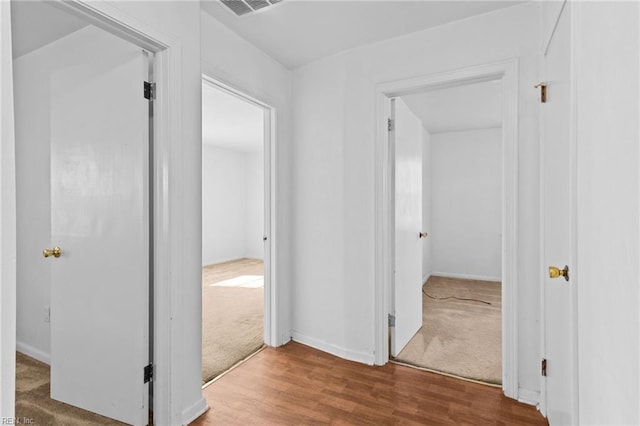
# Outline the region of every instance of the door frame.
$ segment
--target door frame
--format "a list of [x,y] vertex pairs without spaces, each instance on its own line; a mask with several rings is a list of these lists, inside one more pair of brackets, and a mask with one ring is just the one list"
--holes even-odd
[[[570,293],[569,306],[571,320],[570,329],[572,336],[569,346],[571,364],[571,416],[579,425],[579,413],[578,336],[578,292],[576,284],[578,280],[577,229],[577,141],[577,129],[578,123],[576,118],[577,104],[577,91],[579,70],[577,66],[578,58],[575,48],[570,50],[570,97],[569,101],[570,115],[569,157],[570,179],[569,177],[571,211],[570,216],[570,250],[567,262],[571,267]],[[549,265],[545,265],[545,231],[546,227],[545,212],[546,198],[545,175],[545,139],[543,113],[544,104],[540,103],[539,108],[540,115],[539,126],[540,133],[539,156],[540,160],[539,169],[539,222],[540,232],[539,237],[540,263],[539,274],[540,305],[539,309],[540,327],[540,359],[547,359],[546,318],[547,313],[546,304],[546,283]],[[574,46],[580,43],[580,26],[579,15],[581,6],[580,2],[571,2],[563,0],[548,38],[541,48],[539,57],[541,73],[545,74],[544,61],[555,36],[557,28],[563,14],[570,8],[570,44]],[[537,409],[547,418],[547,377],[540,374],[540,395]],[[545,81],[542,75],[540,81]]]
[[276,129],[276,109],[268,103],[247,94],[243,91],[225,83],[205,72],[201,75],[203,83],[229,94],[263,109],[264,113],[263,159],[264,197],[263,215],[265,224],[264,235],[267,239],[264,248],[264,297],[263,334],[265,344],[273,347],[278,346],[278,326],[279,322],[278,289],[276,270],[277,244],[276,220],[277,216],[276,190],[277,186],[276,161],[277,144]]
[[[203,398],[197,405],[183,412],[180,398],[183,378],[178,369],[183,357],[181,344],[171,344],[180,340],[180,332],[173,318],[181,318],[183,308],[177,301],[181,300],[179,284],[185,267],[181,264],[180,229],[179,195],[173,188],[182,188],[181,121],[181,91],[179,80],[181,73],[181,45],[178,40],[139,21],[108,2],[94,2],[87,0],[60,0],[52,4],[83,18],[90,23],[155,54],[154,70],[157,95],[154,104],[154,159],[153,164],[154,262],[154,333],[154,393],[153,398],[154,422],[158,424],[180,424],[190,421],[206,410],[206,402]],[[15,224],[15,181],[7,180],[0,189],[3,220],[0,224],[4,244],[10,248],[7,261],[2,266],[0,309],[2,313],[1,358],[3,370],[9,373],[2,381],[0,392],[0,412],[2,417],[15,417],[15,367],[16,333]],[[15,171],[15,140],[12,128],[6,129],[3,121],[2,162],[2,174]],[[2,25],[2,45],[11,40],[10,27]],[[3,24],[10,11],[9,2],[1,2]]]
[[384,365],[389,359],[387,316],[393,312],[392,302],[394,253],[392,248],[395,240],[395,226],[393,219],[394,193],[391,162],[393,158],[388,141],[387,119],[390,112],[390,98],[408,94],[494,80],[502,80],[502,190],[502,369],[502,388],[505,396],[518,399],[518,282],[517,278],[518,254],[518,237],[517,233],[518,207],[518,58],[503,61],[400,80],[380,83],[375,88],[376,108],[375,183],[375,295],[374,300],[375,364]]

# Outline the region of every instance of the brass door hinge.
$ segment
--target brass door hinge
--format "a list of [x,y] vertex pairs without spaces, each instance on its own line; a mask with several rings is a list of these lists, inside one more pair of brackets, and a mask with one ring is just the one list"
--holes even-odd
[[534,86],[534,88],[540,88],[540,99],[541,103],[546,103],[547,99],[547,86],[545,82],[541,82]]

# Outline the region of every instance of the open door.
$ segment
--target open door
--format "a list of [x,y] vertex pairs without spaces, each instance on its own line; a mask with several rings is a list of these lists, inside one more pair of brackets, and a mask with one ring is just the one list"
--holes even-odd
[[[148,386],[143,378],[143,370],[149,359],[149,251],[148,102],[143,95],[146,60],[141,49],[96,27],[88,26],[57,42],[65,44],[63,56],[64,66],[51,76],[51,245],[49,253],[52,264],[51,289],[51,398],[133,425],[146,425],[148,418]],[[58,258],[54,246],[62,249]]]
[[575,356],[572,346],[574,339],[572,293],[575,289],[576,283],[572,276],[572,262],[574,251],[572,244],[573,209],[571,183],[572,152],[571,145],[571,41],[570,20],[571,6],[568,2],[560,13],[555,32],[543,60],[543,70],[547,93],[545,102],[541,104],[542,133],[543,219],[544,223],[543,258],[545,273],[543,293],[544,317],[544,358],[543,365],[546,369],[545,388],[546,413],[550,424],[575,424],[577,419],[573,417],[574,367]]
[[422,241],[421,237],[422,219],[422,123],[399,97],[391,100],[391,108],[392,126],[390,126],[390,142],[395,148],[395,161],[391,161],[395,168],[393,174],[395,193],[395,271],[393,285],[393,300],[395,325],[391,330],[391,355],[396,357],[422,325]]

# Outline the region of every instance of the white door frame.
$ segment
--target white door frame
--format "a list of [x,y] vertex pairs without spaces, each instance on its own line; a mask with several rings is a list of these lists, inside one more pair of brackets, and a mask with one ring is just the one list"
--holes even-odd
[[[82,17],[91,23],[106,30],[155,54],[155,77],[157,96],[154,105],[154,234],[155,247],[154,266],[154,396],[153,400],[155,424],[183,424],[182,402],[180,398],[183,378],[178,368],[181,363],[183,347],[175,342],[180,342],[180,332],[173,318],[181,318],[180,284],[184,266],[181,262],[180,231],[180,207],[174,189],[182,187],[181,148],[181,92],[179,80],[181,73],[181,46],[179,41],[133,18],[118,8],[106,2],[95,2],[87,0],[57,1],[53,4]],[[15,372],[15,328],[16,286],[15,273],[4,275],[5,266],[3,262],[1,311],[2,315],[2,326],[1,355],[2,367],[9,367],[6,371]],[[14,417],[15,373],[2,378],[0,416],[5,417]],[[15,220],[1,223],[3,243],[13,248],[11,263],[6,265],[15,272]],[[15,190],[3,186],[0,201],[4,215],[16,217]],[[15,153],[11,158],[2,158],[3,174],[10,169],[15,170]],[[13,136],[5,138],[4,125],[2,147],[14,144]],[[2,16],[9,11],[8,2],[1,2]],[[2,32],[3,49],[7,36],[3,25]],[[198,415],[205,409],[205,405],[196,409]],[[13,153],[13,148],[7,149],[6,154]],[[8,354],[12,354],[13,360],[6,359]]]
[[248,95],[242,91],[211,76],[204,72],[201,77],[204,83],[263,109],[264,114],[263,162],[264,168],[263,174],[264,178],[264,218],[266,243],[264,247],[264,313],[263,317],[264,341],[268,346],[278,346],[278,321],[279,317],[277,292],[278,288],[276,273],[277,245],[276,221],[277,215],[276,190],[277,186],[276,161],[277,144],[276,129],[276,109],[267,103],[261,100]]
[[392,247],[394,241],[393,204],[394,191],[392,187],[392,154],[389,149],[387,123],[389,115],[389,98],[413,93],[493,80],[502,80],[502,135],[503,145],[502,250],[502,388],[506,396],[518,399],[518,323],[517,300],[518,290],[517,272],[518,169],[518,59],[511,59],[505,61],[378,84],[375,91],[376,101],[375,191],[375,332],[375,364],[384,365],[389,359],[387,315],[392,312],[391,299],[394,260]]
[[[568,309],[570,310],[572,339],[568,343],[572,365],[571,369],[572,377],[571,387],[572,391],[571,416],[579,424],[579,409],[578,340],[578,304],[577,285],[578,279],[577,238],[577,127],[578,123],[576,118],[578,73],[576,49],[571,49],[570,92],[569,106],[571,115],[570,128],[569,155],[567,159],[570,169],[571,216],[570,243],[570,249],[568,263],[571,267],[570,297]],[[542,114],[543,105],[540,103],[540,135],[539,156],[540,160],[539,171],[539,190],[540,204],[539,208],[540,228],[539,240],[540,258],[539,278],[540,288],[540,306],[539,310],[540,326],[540,359],[547,359],[546,320],[546,283],[549,265],[545,265],[545,231],[546,227],[545,212],[545,155],[544,124]],[[555,24],[541,50],[539,60],[543,65],[562,15],[570,6],[571,10],[570,21],[570,42],[572,46],[578,45],[580,32],[579,12],[582,6],[580,2],[571,2],[564,0],[555,18]],[[540,375],[540,395],[537,409],[547,418],[547,377]],[[544,81],[544,74],[539,81]]]

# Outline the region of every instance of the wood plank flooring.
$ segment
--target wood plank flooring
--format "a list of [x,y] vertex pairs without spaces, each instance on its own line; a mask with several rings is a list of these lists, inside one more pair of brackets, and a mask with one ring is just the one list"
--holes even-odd
[[240,366],[219,379],[203,390],[211,409],[192,424],[196,426],[211,425],[295,425],[322,424],[345,425],[480,425],[548,425],[547,421],[532,407],[504,397],[501,390],[391,363],[381,367],[368,366],[344,360],[297,343],[292,342],[280,348],[267,348]]

